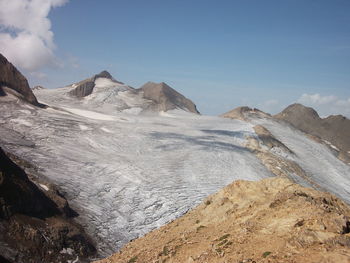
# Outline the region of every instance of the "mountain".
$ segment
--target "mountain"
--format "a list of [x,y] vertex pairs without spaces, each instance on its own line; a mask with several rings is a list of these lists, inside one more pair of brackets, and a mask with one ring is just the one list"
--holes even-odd
[[196,107],[191,101],[164,83],[157,84],[152,82],[148,82],[139,89],[135,89],[116,80],[106,70],[102,72],[82,81],[67,86],[63,88],[55,89],[38,89],[34,90],[35,94],[42,100],[52,105],[62,106],[64,104],[69,107],[82,107],[87,110],[93,110],[108,114],[112,112],[116,112],[132,114],[149,113],[157,113],[172,110],[178,110],[198,114]]
[[36,106],[42,106],[37,100],[35,96],[30,88],[27,79],[0,53],[0,96],[5,96],[8,92],[12,94],[19,98]]
[[280,113],[274,116],[274,118],[286,121],[287,122],[306,133],[316,136],[328,144],[335,150],[339,153],[340,158],[350,163],[350,120],[345,117],[341,115],[332,115],[325,118],[320,118],[318,114],[314,109],[304,106],[300,104],[292,104],[285,109]]
[[236,181],[222,189],[217,193],[208,197],[201,204],[178,219],[131,242],[117,253],[97,263],[136,262],[175,262],[283,262],[287,263],[298,262],[325,262],[344,263],[350,261],[350,208],[342,201],[330,194],[303,187],[290,181],[285,178],[277,177],[262,180],[257,182],[243,181]]
[[241,106],[243,107],[238,107],[232,110],[221,115],[219,116],[226,118],[238,119],[244,121],[248,120],[249,118],[249,116],[262,117],[260,118],[266,117],[270,117],[271,115],[262,111],[258,109],[254,108],[253,109],[246,106]]
[[144,98],[151,100],[154,102],[152,105],[148,106],[156,111],[166,111],[176,109],[182,109],[194,113],[199,114],[195,104],[190,100],[186,98],[175,90],[163,82],[159,83],[150,82],[145,83],[142,87],[137,91],[142,93]]
[[[29,163],[13,155],[6,154],[0,147],[0,237],[0,259],[5,258],[10,262],[70,262],[77,258],[86,259],[95,252],[94,246],[81,228],[69,218],[75,214],[66,201],[59,193],[54,191],[46,185],[38,183],[38,186],[30,180],[25,171],[10,159],[9,156],[25,166],[32,166]],[[70,251],[67,253],[61,251]]]
[[74,96],[80,97],[84,97],[90,95],[93,91],[93,90],[96,86],[96,85],[95,81],[100,78],[110,80],[110,82],[117,84],[124,84],[121,82],[116,81],[113,77],[112,77],[110,73],[105,70],[98,74],[97,74],[90,78],[84,80],[72,85],[74,89],[73,89],[68,93]]

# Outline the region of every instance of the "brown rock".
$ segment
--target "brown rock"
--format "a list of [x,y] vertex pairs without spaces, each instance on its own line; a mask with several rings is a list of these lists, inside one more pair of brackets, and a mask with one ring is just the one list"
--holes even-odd
[[324,141],[329,142],[340,150],[340,159],[346,160],[346,161],[350,159],[350,120],[343,116],[339,115],[332,115],[325,118],[320,118],[316,111],[312,108],[306,107],[300,104],[292,104],[285,109],[280,113],[274,116],[274,118],[286,121],[287,122],[304,132],[320,138]]
[[[350,261],[350,220],[350,208],[342,201],[330,194],[303,187],[290,181],[285,178],[275,177],[262,180],[258,182],[237,181],[211,196],[200,205],[185,215],[166,225],[128,244],[119,252],[109,258],[98,262],[127,262],[132,259],[136,262],[152,262],[157,259],[156,254],[166,246],[168,251],[176,251],[171,257],[163,255],[162,262],[263,262],[281,262],[288,263],[303,262],[307,263],[316,262],[332,262],[337,263]],[[185,239],[180,235],[186,232]],[[198,221],[202,227],[198,230]]]
[[252,108],[245,106],[241,107],[238,107],[228,112],[221,115],[219,116],[227,118],[237,119],[241,120],[246,121],[248,120],[250,116],[257,117],[261,117],[259,118],[266,117],[271,117],[271,115],[260,110],[255,108]]
[[37,100],[35,96],[30,88],[27,79],[0,53],[0,96],[6,95],[3,87],[6,87],[14,91],[20,95],[22,99],[36,106],[42,106]]
[[177,108],[181,109],[198,114],[199,114],[195,104],[191,101],[163,82],[160,83],[148,82],[136,91],[142,92],[144,98],[154,101],[154,104],[150,106],[152,110],[161,111],[165,111],[172,110]]

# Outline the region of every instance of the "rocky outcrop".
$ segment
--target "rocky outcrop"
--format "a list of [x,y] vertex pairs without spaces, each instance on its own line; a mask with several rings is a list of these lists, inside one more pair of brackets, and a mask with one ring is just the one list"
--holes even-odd
[[330,116],[326,118],[320,118],[316,111],[312,108],[306,107],[300,104],[292,104],[285,109],[280,113],[274,116],[274,118],[286,121],[295,127],[308,134],[319,137],[325,143],[332,146],[333,150],[338,150],[339,157],[343,157],[341,158],[350,163],[350,120],[345,117],[340,115]]
[[302,262],[325,262],[344,263],[350,261],[350,208],[343,202],[330,194],[303,187],[281,177],[275,177],[262,180],[258,182],[237,181],[208,198],[196,208],[165,226],[127,244],[121,251],[99,263],[128,262],[218,262],[283,262],[287,263]]
[[191,101],[163,82],[160,83],[148,82],[136,91],[142,93],[144,98],[154,102],[148,108],[155,111],[166,111],[176,109],[180,109],[194,113],[199,114],[195,104]]
[[42,106],[37,100],[35,96],[30,88],[27,79],[0,53],[0,96],[4,96],[7,93],[6,90],[13,91],[16,96],[36,106]]
[[237,119],[245,121],[247,121],[249,117],[257,117],[261,118],[266,117],[271,117],[271,115],[260,110],[255,108],[250,108],[246,106],[242,106],[244,107],[238,107],[228,112],[221,115],[220,114],[221,117]]
[[70,95],[75,96],[80,98],[83,97],[90,95],[92,93],[95,86],[95,80],[99,78],[105,78],[109,79],[118,84],[124,84],[114,79],[110,73],[104,70],[98,74],[97,74],[90,78],[84,80],[72,85],[75,88],[69,92]]
[[[79,258],[83,260],[94,253],[95,249],[91,242],[82,229],[69,218],[76,214],[69,206],[65,199],[57,192],[51,190],[45,186],[45,192],[39,189],[37,185],[30,180],[24,170],[11,160],[5,152],[0,147],[0,255],[10,262],[66,262]],[[12,156],[19,162],[23,162],[18,157]]]

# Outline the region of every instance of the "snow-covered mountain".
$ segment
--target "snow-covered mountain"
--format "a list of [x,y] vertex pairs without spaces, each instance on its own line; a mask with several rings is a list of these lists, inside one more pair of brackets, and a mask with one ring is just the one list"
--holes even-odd
[[79,105],[78,107],[88,110],[98,111],[102,113],[121,112],[133,114],[163,112],[177,109],[194,113],[199,113],[196,108],[193,102],[164,83],[160,83],[148,82],[139,89],[135,89],[116,80],[107,71],[103,71],[97,74],[92,77],[65,87],[56,89],[38,89],[34,90],[37,97],[51,105]]
[[[45,109],[21,102],[10,96],[0,97],[0,145],[24,159],[33,162],[45,178],[59,187],[75,210],[79,213],[78,220],[96,242],[101,255],[106,255],[116,251],[129,241],[180,216],[207,197],[237,179],[256,180],[277,175],[286,177],[302,185],[328,191],[350,203],[350,166],[338,159],[329,147],[319,143],[297,129],[255,110],[248,118],[236,119],[199,115],[193,103],[164,84],[149,84],[137,90],[115,80],[104,72],[84,81],[58,89],[38,89],[34,91],[39,101],[48,105]],[[138,114],[152,112],[154,114]]]

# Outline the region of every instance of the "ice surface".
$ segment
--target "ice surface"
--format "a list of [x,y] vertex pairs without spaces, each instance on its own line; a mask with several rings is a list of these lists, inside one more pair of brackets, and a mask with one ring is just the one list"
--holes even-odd
[[251,122],[256,124],[260,124],[264,126],[279,140],[295,153],[295,155],[290,155],[286,157],[298,163],[312,181],[325,190],[331,192],[340,197],[347,202],[350,203],[350,166],[344,163],[337,158],[328,147],[309,138],[302,132],[282,122],[276,121],[269,119],[256,119]]
[[99,120],[112,120],[116,119],[112,116],[95,112],[91,111],[78,109],[64,107],[62,108],[72,113],[85,117],[92,119]]
[[[157,115],[140,116],[115,112],[110,115],[74,108],[78,105],[65,102],[64,108],[32,110],[30,115],[13,108],[7,118],[1,116],[7,129],[3,132],[14,130],[23,135],[27,141],[36,142],[34,147],[11,144],[6,146],[24,158],[34,162],[49,181],[55,183],[66,196],[72,206],[81,215],[77,218],[98,243],[101,256],[114,252],[128,241],[146,233],[178,217],[197,204],[204,198],[237,179],[256,180],[272,175],[249,150],[243,147],[245,136],[254,134],[251,124],[240,121],[233,121],[217,117],[201,116],[174,110],[161,116]],[[25,119],[33,125],[29,128],[17,122],[7,121],[11,119]],[[44,100],[50,103],[50,97],[46,96]]]
[[[35,163],[47,180],[57,185],[80,215],[77,219],[98,244],[100,254],[104,256],[116,251],[127,242],[178,217],[197,204],[204,198],[237,179],[258,180],[272,175],[262,164],[253,153],[244,147],[247,136],[255,136],[253,125],[262,124],[274,135],[296,154],[290,156],[284,152],[275,152],[283,157],[296,161],[305,171],[308,176],[325,190],[332,192],[349,202],[350,176],[350,167],[338,160],[327,147],[309,139],[302,133],[275,121],[264,119],[253,120],[252,123],[217,117],[201,116],[178,110],[140,116],[127,112],[118,111],[109,106],[96,106],[107,93],[120,99],[126,104],[136,107],[141,101],[127,90],[120,91],[121,85],[117,85],[103,91],[108,84],[104,83],[92,95],[97,96],[85,100],[64,96],[71,88],[67,87],[55,90],[35,90],[38,100],[54,107],[45,109],[38,109],[6,103],[0,103],[0,109],[4,114],[0,115],[0,143],[17,154]],[[30,123],[31,127],[24,125],[23,120]]]

